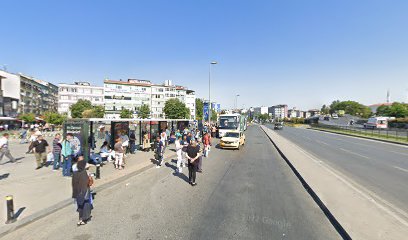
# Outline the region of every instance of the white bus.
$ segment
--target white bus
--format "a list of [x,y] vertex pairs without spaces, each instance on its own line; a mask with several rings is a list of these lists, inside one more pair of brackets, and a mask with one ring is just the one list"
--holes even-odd
[[243,119],[244,117],[239,114],[221,114],[219,117],[219,122],[218,126],[219,132],[219,136],[220,138],[224,136],[226,132],[233,131],[240,131],[240,132],[244,131],[244,123]]

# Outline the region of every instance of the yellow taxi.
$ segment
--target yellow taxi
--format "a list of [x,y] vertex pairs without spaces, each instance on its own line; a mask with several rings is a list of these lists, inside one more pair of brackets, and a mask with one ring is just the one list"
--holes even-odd
[[226,132],[225,135],[221,138],[219,146],[222,148],[229,149],[239,149],[241,145],[244,145],[245,143],[245,136],[243,132],[235,131],[229,131],[231,132]]

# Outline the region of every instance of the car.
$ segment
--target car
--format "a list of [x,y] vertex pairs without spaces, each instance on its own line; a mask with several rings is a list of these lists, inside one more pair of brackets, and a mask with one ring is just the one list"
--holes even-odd
[[274,129],[277,130],[282,130],[283,128],[283,122],[276,122],[274,125]]
[[228,131],[230,132],[226,132],[224,136],[221,138],[219,146],[222,148],[227,149],[239,149],[241,145],[245,145],[245,136],[243,132],[235,131]]
[[331,120],[330,119],[330,115],[326,115],[325,117],[324,115],[324,120],[327,121]]
[[335,113],[333,113],[332,116],[333,119],[338,119],[338,115]]

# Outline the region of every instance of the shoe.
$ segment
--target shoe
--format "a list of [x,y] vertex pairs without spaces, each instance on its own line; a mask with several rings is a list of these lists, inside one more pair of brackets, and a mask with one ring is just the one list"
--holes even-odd
[[182,173],[182,168],[179,168],[178,171],[178,173]]
[[196,186],[198,184],[194,182],[195,183],[190,184],[193,186]]
[[41,166],[38,167],[34,169],[37,170],[43,167]]
[[158,165],[157,164],[156,168],[160,168],[162,166]]
[[51,170],[54,171],[54,172],[59,170],[56,169]]

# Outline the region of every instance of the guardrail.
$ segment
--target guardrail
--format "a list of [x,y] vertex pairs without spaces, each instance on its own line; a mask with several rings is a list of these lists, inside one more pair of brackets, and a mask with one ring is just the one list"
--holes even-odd
[[408,132],[407,130],[399,129],[401,130],[393,129],[374,129],[362,128],[351,126],[328,125],[322,124],[311,124],[310,126],[313,128],[336,131],[341,132],[347,133],[353,135],[358,135],[372,138],[383,139],[401,142],[408,142]]

